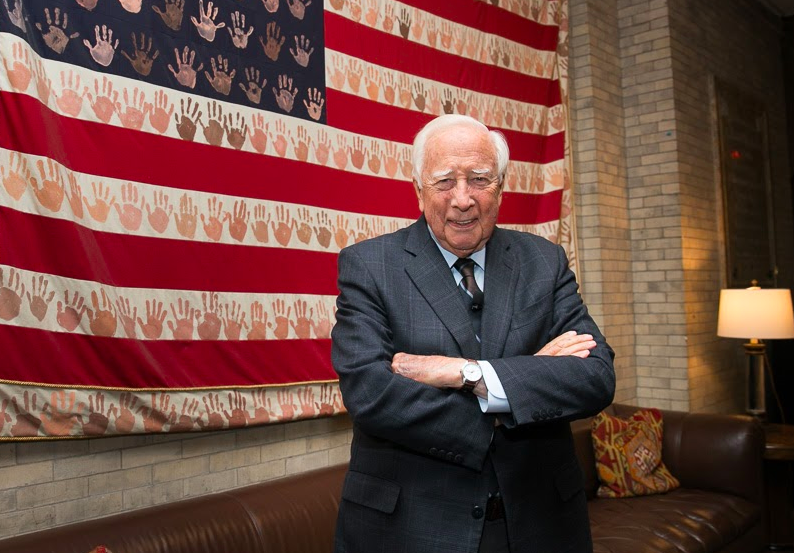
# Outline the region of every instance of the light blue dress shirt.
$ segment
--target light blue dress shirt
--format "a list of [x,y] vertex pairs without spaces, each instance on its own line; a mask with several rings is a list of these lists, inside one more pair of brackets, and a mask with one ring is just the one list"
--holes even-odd
[[[492,365],[488,361],[478,360],[483,373],[483,377],[488,393],[488,400],[477,396],[481,409],[484,413],[510,413],[510,407],[504,389],[498,376]],[[486,247],[468,256],[475,262],[474,275],[478,286],[484,293],[485,289],[485,269]],[[430,234],[448,265],[458,287],[464,276],[453,266],[459,257],[442,247],[428,226]],[[478,342],[481,337],[477,336]]]

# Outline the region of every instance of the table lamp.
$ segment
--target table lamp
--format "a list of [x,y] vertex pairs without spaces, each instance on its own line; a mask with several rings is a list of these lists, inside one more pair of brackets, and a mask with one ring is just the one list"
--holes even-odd
[[765,368],[767,361],[763,339],[783,339],[794,338],[794,315],[790,289],[763,289],[755,285],[745,289],[722,289],[720,295],[717,335],[721,337],[750,339],[744,346],[748,361],[746,387],[746,413],[761,419],[765,418],[766,411],[765,400]]

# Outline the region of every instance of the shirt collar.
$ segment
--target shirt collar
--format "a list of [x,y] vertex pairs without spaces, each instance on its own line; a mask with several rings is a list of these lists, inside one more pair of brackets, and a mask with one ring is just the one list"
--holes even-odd
[[[428,224],[428,230],[433,240],[439,249],[447,264],[450,270],[458,258],[458,256],[444,248],[438,241]],[[484,272],[485,264],[486,250],[487,244],[486,246],[469,256]]]

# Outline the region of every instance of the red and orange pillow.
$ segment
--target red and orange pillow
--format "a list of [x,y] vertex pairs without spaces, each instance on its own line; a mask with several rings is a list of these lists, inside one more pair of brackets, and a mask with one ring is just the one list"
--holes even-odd
[[593,419],[592,428],[592,438],[596,462],[596,468],[600,484],[597,493],[599,498],[618,498],[663,493],[679,487],[680,483],[669,471],[662,462],[662,448],[663,426],[662,413],[657,409],[643,409],[637,411],[628,419],[621,419],[602,412]]

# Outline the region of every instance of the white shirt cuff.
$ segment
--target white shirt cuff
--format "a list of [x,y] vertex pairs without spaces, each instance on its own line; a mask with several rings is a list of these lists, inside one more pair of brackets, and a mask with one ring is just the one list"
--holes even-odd
[[504,389],[496,372],[490,363],[486,361],[478,361],[483,373],[483,378],[488,391],[488,400],[477,396],[483,413],[509,413],[511,410]]

